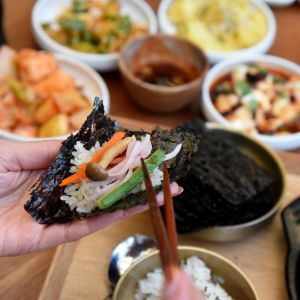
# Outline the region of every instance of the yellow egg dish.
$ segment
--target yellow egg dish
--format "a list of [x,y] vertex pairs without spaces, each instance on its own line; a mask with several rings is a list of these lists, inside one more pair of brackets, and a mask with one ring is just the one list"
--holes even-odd
[[168,16],[171,22],[173,22],[177,28],[177,34],[190,40],[204,49],[212,51],[233,51],[250,47],[262,40],[266,34],[268,29],[267,19],[263,12],[250,1],[246,0],[203,0],[199,1],[191,0],[174,0],[168,11]]

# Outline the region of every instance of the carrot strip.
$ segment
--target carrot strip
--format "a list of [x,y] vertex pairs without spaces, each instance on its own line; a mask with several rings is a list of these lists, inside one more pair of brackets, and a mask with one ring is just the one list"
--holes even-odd
[[[113,145],[120,140],[125,136],[125,132],[121,131],[117,131],[112,137],[105,145],[101,147],[95,155],[90,161],[91,162],[99,162],[99,161],[105,152]],[[85,172],[86,168],[86,163],[79,165],[79,171],[64,179],[62,181],[60,184],[61,187],[64,186],[74,183],[78,182],[79,181],[86,176]]]
[[117,131],[112,137],[104,146],[99,149],[99,150],[92,159],[91,162],[99,162],[106,150],[109,148],[124,137],[125,136],[125,132],[121,131]]
[[82,178],[85,176],[85,169],[86,165],[83,169],[81,169],[77,172],[68,177],[61,181],[60,186],[64,186],[77,182]]

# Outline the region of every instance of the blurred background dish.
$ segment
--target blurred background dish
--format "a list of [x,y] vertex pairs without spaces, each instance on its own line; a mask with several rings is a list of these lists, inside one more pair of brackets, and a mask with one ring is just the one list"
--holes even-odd
[[[152,34],[157,32],[157,23],[155,15],[150,7],[145,1],[133,0],[127,0],[113,1],[108,4],[109,6],[104,9],[99,6],[93,6],[89,9],[85,7],[85,4],[94,2],[87,0],[83,1],[69,0],[41,0],[36,2],[32,12],[32,24],[34,36],[41,47],[47,50],[61,53],[80,60],[90,65],[100,71],[107,71],[116,69],[119,49],[126,40],[134,35],[143,33],[144,31]],[[100,38],[104,40],[106,42],[100,42]]]
[[295,0],[265,0],[265,1],[267,4],[272,6],[273,7],[286,7],[293,4],[293,3],[297,1]]
[[[219,283],[233,299],[254,300],[258,300],[258,297],[254,287],[245,274],[234,264],[224,257],[214,252],[202,248],[187,246],[178,246],[179,255],[182,260],[185,260],[191,257],[196,257],[202,260],[209,269],[211,269],[211,275],[212,281]],[[115,300],[138,299],[134,297],[138,288],[138,281],[146,277],[147,273],[155,271],[154,269],[160,268],[160,260],[157,250],[151,253],[142,257],[131,266],[120,279],[115,289],[112,299]],[[196,271],[197,268],[194,269],[193,278],[199,276]],[[156,285],[154,284],[150,291],[154,289]],[[152,276],[153,280],[158,277]],[[219,299],[210,297],[209,299]],[[157,274],[159,279],[159,274]]]
[[179,35],[187,38],[203,48],[205,51],[210,63],[214,63],[232,56],[239,56],[251,53],[265,53],[271,48],[276,34],[276,21],[272,11],[263,1],[257,0],[239,0],[233,7],[230,1],[224,1],[220,0],[196,2],[192,1],[174,0],[162,0],[159,7],[158,14],[159,27],[162,32],[173,35]]
[[182,108],[199,95],[200,85],[208,67],[206,58],[202,50],[186,40],[176,37],[162,34],[144,36],[131,41],[125,45],[121,52],[119,66],[124,84],[133,99],[142,107],[152,112],[161,113],[173,112]]
[[105,109],[108,114],[110,99],[108,89],[103,79],[92,69],[84,64],[59,54],[53,54],[45,52],[39,52],[35,50],[24,49],[17,52],[5,46],[0,50],[1,60],[0,70],[1,78],[1,104],[0,135],[1,138],[19,141],[27,141],[51,139],[65,139],[70,133],[79,129],[82,123],[90,112],[92,108],[92,102],[95,96],[103,98]]
[[[299,128],[300,124],[299,116],[300,106],[300,95],[299,91],[300,79],[300,66],[285,59],[273,56],[265,55],[249,55],[247,56],[232,58],[218,64],[209,71],[203,83],[202,96],[202,107],[204,114],[209,121],[217,122],[230,127],[234,127],[238,129],[247,129],[251,131],[256,131],[255,136],[273,148],[280,150],[291,150],[300,147],[300,132]],[[212,89],[222,77],[225,81],[215,88],[218,96],[212,94]],[[219,86],[219,92],[222,86],[230,89],[229,90],[218,94],[217,90]],[[227,104],[231,107],[229,111],[221,113]],[[227,82],[231,82],[234,85],[234,81],[236,81],[236,85],[230,87]],[[216,103],[223,98],[227,101]],[[232,118],[232,110],[236,117]],[[228,102],[228,97],[233,98]],[[237,103],[230,105],[237,100],[238,99]],[[237,115],[243,110],[239,117]],[[227,79],[225,77],[231,74]]]

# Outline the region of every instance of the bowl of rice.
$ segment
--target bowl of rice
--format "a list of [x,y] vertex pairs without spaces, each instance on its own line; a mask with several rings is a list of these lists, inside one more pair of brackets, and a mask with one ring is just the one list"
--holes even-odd
[[[195,287],[203,292],[206,300],[231,300],[235,299],[252,300],[257,300],[259,299],[253,286],[247,277],[240,269],[227,259],[214,252],[201,248],[189,246],[178,246],[181,263],[181,269],[189,275],[194,283]],[[126,300],[130,299],[141,300],[159,300],[164,279],[163,273],[160,264],[159,251],[155,251],[142,257],[133,264],[130,267],[119,280],[114,292],[112,300]]]

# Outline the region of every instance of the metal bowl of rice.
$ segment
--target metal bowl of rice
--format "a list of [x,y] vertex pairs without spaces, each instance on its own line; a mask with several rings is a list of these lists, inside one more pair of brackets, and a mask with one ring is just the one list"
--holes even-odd
[[[259,300],[257,294],[252,284],[243,272],[235,265],[227,259],[214,252],[202,248],[187,246],[179,246],[179,253],[181,260],[181,267],[192,279],[196,287],[204,292],[206,300],[231,300],[235,299],[252,300]],[[141,300],[155,300],[160,299],[159,295],[163,280],[162,272],[160,269],[160,259],[157,251],[144,256],[135,262],[124,274],[119,280],[114,292],[112,300],[126,300],[130,299]]]

